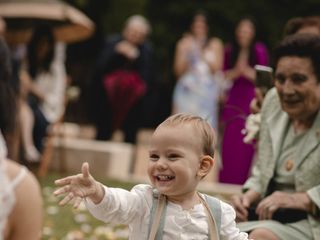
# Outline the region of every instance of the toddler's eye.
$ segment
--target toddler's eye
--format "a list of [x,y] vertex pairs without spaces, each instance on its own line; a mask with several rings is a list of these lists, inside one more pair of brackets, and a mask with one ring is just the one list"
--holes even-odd
[[173,161],[179,159],[180,157],[180,155],[176,154],[169,154],[168,159],[169,157],[169,160]]
[[155,154],[150,154],[149,157],[150,160],[153,161],[157,161],[159,158],[159,156]]

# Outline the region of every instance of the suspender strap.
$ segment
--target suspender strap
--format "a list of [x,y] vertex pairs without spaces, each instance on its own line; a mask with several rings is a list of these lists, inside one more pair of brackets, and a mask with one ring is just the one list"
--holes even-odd
[[222,215],[221,206],[220,200],[216,198],[206,194],[204,194],[205,198],[206,201],[208,205],[215,220],[218,231],[219,232],[221,228],[221,213]]
[[165,219],[166,211],[166,206],[167,204],[165,195],[159,194],[158,198],[153,197],[153,202],[150,216],[149,231],[149,235],[148,240],[161,240],[162,238],[163,231]]
[[[148,240],[162,240],[166,212],[167,202],[166,196],[155,192],[153,198],[152,207],[150,212],[149,229]],[[208,220],[209,234],[209,240],[218,240],[220,239],[219,235],[221,222],[221,208],[220,201],[213,197],[206,195],[204,199],[198,192],[199,199],[204,207],[206,215]]]
[[216,223],[215,218],[214,218],[209,206],[205,199],[198,193],[199,198],[201,202],[204,207],[206,215],[207,215],[209,231],[209,239],[212,240],[219,240],[219,234],[218,232]]

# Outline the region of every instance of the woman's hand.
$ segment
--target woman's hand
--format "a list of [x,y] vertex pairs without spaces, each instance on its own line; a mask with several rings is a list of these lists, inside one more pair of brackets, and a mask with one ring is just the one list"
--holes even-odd
[[241,70],[242,75],[248,79],[252,82],[255,83],[256,76],[256,72],[255,69],[254,69],[250,66],[249,65],[245,65]]
[[96,205],[103,199],[104,195],[104,189],[102,185],[98,182],[90,175],[89,169],[89,165],[86,161],[82,166],[82,173],[64,178],[56,180],[54,183],[60,187],[54,192],[54,196],[62,195],[66,195],[59,203],[61,206],[65,205],[71,201],[74,201],[74,207],[77,208],[80,204],[83,197],[89,197]]
[[180,49],[178,50],[186,53],[186,54],[190,52],[191,50],[192,52],[192,47],[194,43],[194,39],[191,34],[185,34],[179,42],[177,46]]
[[129,59],[131,60],[135,60],[139,55],[139,51],[137,47],[130,43],[130,42],[124,40],[116,44],[115,49],[118,53],[123,55]]
[[180,39],[176,46],[174,60],[174,64],[173,69],[174,67],[174,72],[178,80],[189,68],[189,64],[190,64],[188,59],[191,51],[192,51],[193,39],[191,35],[189,34],[185,34],[182,39]]
[[30,76],[25,70],[21,70],[19,77],[20,77],[20,94],[24,100],[25,100],[30,93],[32,94],[41,102],[45,101],[45,93],[37,87],[37,86],[33,81]]
[[248,209],[252,203],[258,201],[260,198],[260,194],[252,190],[248,190],[248,191],[241,195],[236,195],[232,196],[231,201],[231,203],[234,208],[236,212],[236,221],[238,222],[247,221],[248,219]]
[[241,76],[241,72],[239,68],[235,67],[235,68],[230,69],[224,72],[225,76],[225,80],[226,79],[230,81],[233,81],[240,76]]
[[280,208],[290,208],[303,210],[310,211],[311,207],[311,200],[307,194],[305,193],[286,193],[284,192],[276,191],[270,195],[262,200],[258,205],[256,211],[256,212],[259,216],[260,221],[261,220],[268,219],[272,219],[274,212]]
[[250,103],[250,109],[251,113],[259,113],[261,110],[262,105],[264,97],[264,96],[261,89],[256,87],[255,90],[255,97]]

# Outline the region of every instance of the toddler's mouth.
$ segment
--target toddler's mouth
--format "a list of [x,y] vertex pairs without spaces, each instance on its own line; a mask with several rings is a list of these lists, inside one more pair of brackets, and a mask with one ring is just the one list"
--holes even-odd
[[155,176],[158,181],[169,181],[174,179],[175,177],[174,176],[164,175],[159,175]]

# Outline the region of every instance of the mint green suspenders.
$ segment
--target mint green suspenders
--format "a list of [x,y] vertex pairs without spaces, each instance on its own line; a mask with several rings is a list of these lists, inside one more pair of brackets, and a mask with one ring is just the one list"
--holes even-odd
[[[154,191],[153,196],[153,200],[152,207],[150,211],[150,216],[148,236],[148,240],[162,240],[166,212],[167,202],[166,196],[165,196]],[[204,194],[204,199],[199,193],[200,200],[204,207],[208,218],[209,234],[209,240],[220,240],[219,235],[221,223],[221,207],[220,200],[208,195]]]

